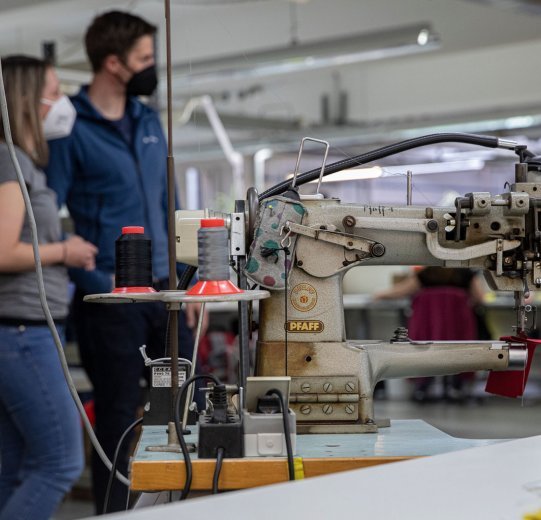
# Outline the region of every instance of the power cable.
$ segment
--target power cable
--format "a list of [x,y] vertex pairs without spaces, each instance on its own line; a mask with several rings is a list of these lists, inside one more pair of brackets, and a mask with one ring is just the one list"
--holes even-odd
[[285,439],[288,463],[289,480],[295,480],[295,474],[293,454],[292,446],[291,441],[291,435],[289,423],[289,413],[288,409],[286,405],[285,399],[281,391],[277,389],[270,389],[266,395],[275,395],[279,399],[283,422],[283,426]]
[[121,447],[125,439],[130,432],[136,427],[144,421],[142,417],[135,421],[125,430],[116,446],[109,478],[106,490],[103,509],[103,514],[107,514],[109,509],[110,497],[112,492],[114,477],[116,470]]
[[[63,372],[71,395],[75,403],[91,442],[94,448],[109,471],[112,469],[112,464],[99,443],[82,404],[71,376],[61,341],[54,323],[48,304],[45,290],[41,260],[40,256],[36,222],[29,195],[21,168],[17,158],[10,127],[8,110],[1,63],[0,64],[0,104],[5,140],[13,166],[15,170],[23,198],[28,218],[31,236],[40,302],[55,344]],[[129,486],[129,479],[117,471],[115,476],[124,484]]]
[[[190,492],[192,480],[192,467],[191,460],[187,445],[183,435],[181,420],[181,413],[180,406],[185,396],[190,385],[195,381],[201,379],[211,379],[216,385],[220,384],[219,380],[213,375],[195,375],[188,378],[182,385],[175,397],[174,408],[174,420],[175,428],[181,449],[184,458],[186,475],[185,478],[185,484],[179,500],[185,500]],[[188,406],[188,403],[184,403],[184,406]]]
[[[423,146],[447,142],[457,142],[481,146],[491,148],[497,148],[502,146],[502,141],[498,138],[494,137],[463,133],[448,133],[431,134],[410,139],[382,147],[378,149],[359,155],[332,163],[324,167],[323,176],[329,175],[345,169],[352,168],[358,166],[412,149]],[[262,193],[259,197],[260,201],[272,196],[282,193],[291,187],[292,179],[287,179]],[[299,186],[318,178],[321,172],[321,168],[316,168],[297,176],[296,186]]]
[[223,460],[225,455],[225,450],[223,447],[219,447],[217,450],[216,464],[213,476],[213,481],[212,494],[218,494],[219,492],[218,484],[221,471],[222,467]]

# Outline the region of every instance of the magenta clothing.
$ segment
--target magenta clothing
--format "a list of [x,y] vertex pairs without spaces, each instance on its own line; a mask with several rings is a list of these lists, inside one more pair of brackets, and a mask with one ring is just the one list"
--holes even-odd
[[414,340],[455,341],[475,340],[478,336],[476,318],[469,300],[469,295],[467,291],[461,288],[448,286],[441,286],[437,287],[426,287],[420,290],[414,298],[412,304],[412,314],[408,326],[409,337]]

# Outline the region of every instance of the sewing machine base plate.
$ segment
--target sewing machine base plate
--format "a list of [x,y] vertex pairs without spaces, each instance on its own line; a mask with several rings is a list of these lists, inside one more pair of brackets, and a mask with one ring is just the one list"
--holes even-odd
[[345,423],[319,423],[297,422],[297,432],[300,434],[330,434],[328,433],[341,434],[368,433],[377,433],[379,428],[383,428],[390,427],[390,419],[377,419],[375,424]]

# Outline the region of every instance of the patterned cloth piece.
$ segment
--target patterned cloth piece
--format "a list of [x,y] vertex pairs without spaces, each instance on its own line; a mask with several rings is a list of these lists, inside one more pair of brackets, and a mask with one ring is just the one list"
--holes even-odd
[[280,233],[286,222],[301,223],[307,211],[305,206],[301,202],[281,196],[276,196],[265,200],[261,204],[255,227],[254,239],[251,245],[245,272],[248,278],[263,287],[275,290],[281,290],[285,289],[286,271],[290,273],[291,261],[294,255],[294,251],[297,238],[295,234],[290,235],[291,241],[288,247],[289,253],[287,257],[281,243],[285,235]]

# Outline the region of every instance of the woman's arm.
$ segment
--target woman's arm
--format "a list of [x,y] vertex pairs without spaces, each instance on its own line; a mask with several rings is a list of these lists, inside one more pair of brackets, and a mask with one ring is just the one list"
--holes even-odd
[[476,274],[471,280],[469,289],[471,304],[475,306],[475,305],[479,305],[483,303],[486,292],[484,284],[480,274]]
[[[24,201],[18,183],[13,180],[0,184],[0,272],[22,272],[34,269],[34,258],[31,244],[21,242],[20,239],[25,213]],[[40,245],[39,249],[42,263],[44,266],[63,263],[66,248],[62,242]]]
[[[24,221],[25,213],[24,201],[18,183],[13,180],[0,184],[0,272],[22,272],[34,270],[34,258],[32,245],[19,241]],[[95,268],[95,256],[97,252],[96,247],[76,235],[65,241],[39,245],[39,249],[42,265],[46,266],[58,264],[63,264],[70,267],[79,267],[91,270]]]
[[383,299],[392,299],[405,298],[411,296],[421,289],[421,284],[416,274],[412,273],[408,275],[408,277],[395,284],[390,288],[381,292],[374,294],[374,299],[380,300]]

